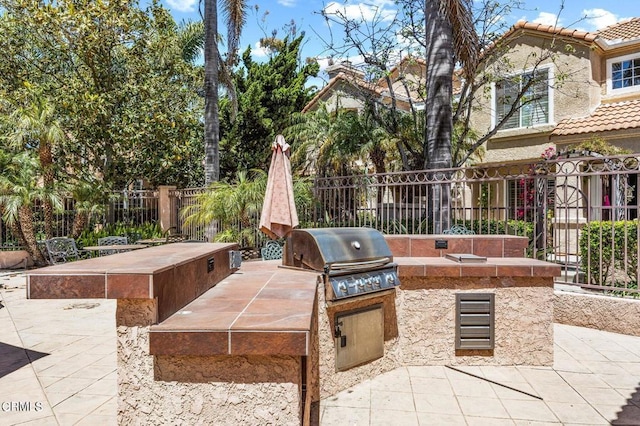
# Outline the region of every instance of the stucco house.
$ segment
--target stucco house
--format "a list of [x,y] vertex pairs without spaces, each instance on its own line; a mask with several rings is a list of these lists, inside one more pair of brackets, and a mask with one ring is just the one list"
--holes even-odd
[[364,72],[354,66],[348,61],[330,64],[326,70],[330,80],[314,97],[304,108],[302,112],[314,111],[323,103],[330,110],[341,108],[356,110],[362,109],[366,98],[370,98],[381,103],[390,104],[395,97],[397,110],[409,111],[412,107],[418,109],[424,108],[424,100],[422,94],[424,90],[424,78],[426,71],[424,59],[406,56],[390,70],[387,77],[373,80],[365,79]]
[[[536,97],[535,101],[521,108],[513,114],[487,143],[483,163],[521,162],[536,159],[551,145],[560,150],[594,136],[600,136],[612,144],[640,153],[640,18],[633,18],[595,32],[588,32],[521,21],[512,26],[490,49],[500,49],[500,54],[485,64],[485,72],[491,75],[490,82],[476,90],[475,107],[471,116],[471,125],[479,136],[490,132],[508,111],[519,90],[531,75],[535,73],[535,82],[525,94],[525,99]],[[378,102],[389,103],[394,96],[399,110],[424,109],[423,101],[425,65],[423,58],[405,57],[389,71],[387,78],[370,81],[364,78],[364,74],[347,62],[332,64],[327,69],[330,79],[328,83],[304,108],[303,112],[312,111],[323,103],[330,108],[362,109],[365,97],[375,98]],[[454,94],[461,90],[462,82],[457,74],[454,78]]]
[[[485,96],[478,97],[471,124],[481,134],[488,132],[503,120],[502,126],[487,142],[483,165],[489,168],[498,164],[526,165],[538,161],[545,151],[565,152],[574,145],[594,137],[602,138],[612,145],[640,154],[640,18],[633,18],[595,32],[588,32],[521,21],[517,23],[495,43],[505,54],[487,65],[486,70],[495,76],[484,90]],[[638,187],[637,174],[630,173],[623,176],[582,172],[599,161],[596,157],[590,164],[578,163],[569,158],[555,165],[554,176],[547,184],[555,189],[554,205],[555,231],[561,246],[573,247],[562,251],[575,253],[580,226],[588,220],[635,218],[636,211],[624,207],[637,204],[637,197],[628,195],[629,190]],[[521,183],[513,179],[509,184],[497,187],[492,195],[506,204],[511,214],[521,208],[522,199],[517,194]],[[517,111],[505,119],[519,93],[524,93]],[[503,64],[514,64],[509,69]]]
[[[527,96],[536,96],[538,100],[522,108],[507,121],[487,145],[485,162],[524,160],[537,158],[552,143],[558,151],[594,136],[602,137],[612,144],[636,152],[640,151],[640,18],[632,18],[596,32],[587,32],[521,21],[515,24],[498,42],[506,47],[503,61],[489,66],[495,74],[505,78],[493,80],[488,96],[478,99],[480,108],[473,116],[472,125],[481,133],[493,128],[510,106],[510,101],[532,73],[536,74],[536,82],[528,89]],[[506,61],[514,65],[507,74],[498,68]]]
[[[484,144],[484,152],[480,167],[506,170],[506,174],[516,175],[539,161],[544,153],[565,151],[573,145],[597,136],[616,146],[640,153],[640,18],[633,18],[594,32],[519,21],[483,52],[484,57],[476,86],[472,92],[463,93],[466,87],[460,73],[454,76],[454,94],[463,97],[473,93],[473,107],[470,114],[470,125],[477,135],[491,135]],[[555,163],[547,185],[556,198],[548,203],[556,222],[555,230],[564,253],[576,253],[580,226],[588,220],[625,218],[612,216],[616,212],[631,212],[633,219],[638,209],[606,209],[608,204],[622,206],[637,204],[637,196],[624,196],[624,191],[638,186],[637,174],[629,173],[622,178],[596,174],[588,176],[568,172],[584,170],[584,165],[569,159]],[[422,60],[407,57],[388,72],[387,77],[376,80],[368,80],[348,63],[335,64],[328,68],[330,82],[303,108],[306,113],[324,105],[331,110],[337,108],[361,109],[367,96],[380,103],[390,103],[394,97],[399,110],[407,111],[424,108],[423,96],[426,63]],[[501,219],[516,218],[523,209],[522,178],[510,178],[491,185],[488,203],[502,207]],[[454,204],[476,207],[488,185],[467,182]],[[497,123],[502,124],[495,132]]]

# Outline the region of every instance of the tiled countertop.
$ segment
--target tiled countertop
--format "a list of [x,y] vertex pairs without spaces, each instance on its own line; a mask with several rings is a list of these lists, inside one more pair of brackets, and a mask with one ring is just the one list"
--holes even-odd
[[[177,243],[146,248],[139,250],[55,265],[30,271],[27,278],[28,298],[140,298],[147,299],[157,297],[169,273],[178,269],[182,275],[180,281],[187,282],[187,278],[201,277],[188,283],[202,281],[205,276],[210,283],[198,283],[202,285],[207,285],[206,290],[229,273],[228,251],[238,246],[234,244],[212,243]],[[215,268],[210,275],[207,271],[207,261],[210,257],[214,259]]]
[[152,355],[283,355],[304,356],[309,355],[309,344],[316,297],[317,273],[279,268],[281,260],[243,262],[241,269],[228,277],[160,324],[151,326],[149,348]]
[[398,264],[398,276],[403,277],[551,277],[560,275],[561,269],[559,265],[528,258],[511,258],[493,257],[487,258],[486,263],[461,263],[442,257],[394,257],[394,261]]
[[[29,273],[28,282],[29,298],[85,298],[158,299],[158,323],[150,327],[149,352],[154,355],[278,355],[309,356],[316,306],[317,272],[280,268],[281,260],[244,262],[239,270],[229,271],[228,251],[235,247],[228,244],[183,243],[161,246],[39,269]],[[397,257],[393,259],[399,266],[398,272],[406,290],[450,286],[453,277],[459,277],[460,286],[470,278],[474,285],[485,287],[521,285],[527,286],[552,285],[552,277],[560,274],[560,266],[532,259],[491,257],[484,263],[460,263],[441,257]],[[214,270],[207,272],[213,260]]]

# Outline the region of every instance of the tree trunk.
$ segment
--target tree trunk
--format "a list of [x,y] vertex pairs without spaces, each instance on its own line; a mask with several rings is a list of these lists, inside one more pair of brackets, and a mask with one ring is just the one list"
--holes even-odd
[[[425,18],[426,30],[427,61],[426,84],[426,96],[425,107],[426,111],[424,152],[426,169],[443,169],[451,167],[452,104],[452,82],[454,67],[454,52],[452,27],[444,13],[441,0],[426,0]],[[450,220],[450,186],[445,174],[435,174],[432,178],[434,182],[431,186],[429,201],[429,210],[432,214],[433,228],[433,233],[440,233],[449,228]]]
[[75,239],[78,238],[86,226],[88,222],[88,213],[76,211],[73,222],[72,227],[72,231],[70,237]]
[[204,0],[205,8],[204,14],[205,36],[204,56],[205,70],[204,92],[205,98],[205,115],[204,119],[205,127],[204,137],[205,161],[205,186],[219,180],[219,128],[218,105],[218,55],[217,36],[218,32],[217,27],[217,5],[216,0]]
[[33,213],[30,205],[24,205],[19,208],[19,227],[22,234],[27,251],[29,252],[37,266],[42,266],[47,263],[43,255],[38,246],[33,225]]
[[17,240],[18,244],[22,247],[27,248],[27,243],[25,239],[21,229],[19,223],[15,221],[13,221],[9,226],[11,231],[11,235]]
[[[40,164],[43,171],[43,183],[45,188],[50,191],[53,191],[54,185],[53,157],[50,144],[41,139],[39,153]],[[46,199],[43,204],[44,214],[44,225],[46,238],[48,239],[53,237],[53,228],[54,218],[52,202]]]

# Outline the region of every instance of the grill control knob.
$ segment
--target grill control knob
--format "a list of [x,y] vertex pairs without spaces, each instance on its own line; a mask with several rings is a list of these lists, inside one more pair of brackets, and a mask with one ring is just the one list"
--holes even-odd
[[377,276],[373,278],[373,284],[372,284],[374,289],[380,289],[381,287],[381,280],[379,276]]
[[396,281],[394,274],[390,273],[386,274],[386,281],[388,285],[393,286],[395,285],[395,281]]
[[361,278],[357,280],[358,284],[358,288],[360,291],[364,291],[365,287],[365,280],[362,278]]
[[347,286],[345,282],[343,281],[339,283],[338,287],[340,292],[344,295],[346,295],[348,292]]

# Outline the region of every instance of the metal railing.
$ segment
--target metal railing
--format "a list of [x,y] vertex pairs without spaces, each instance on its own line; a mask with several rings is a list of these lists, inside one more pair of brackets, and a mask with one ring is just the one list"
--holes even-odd
[[426,234],[441,233],[454,226],[462,226],[479,234],[511,234],[529,237],[528,256],[561,264],[563,272],[559,282],[616,294],[638,296],[638,230],[639,200],[638,176],[640,172],[638,157],[630,156],[603,157],[589,152],[569,157],[550,159],[529,164],[509,165],[483,165],[458,169],[405,172],[322,178],[316,179],[315,194],[319,206],[315,214],[315,226],[369,226],[388,234]]
[[[633,156],[601,156],[589,153],[545,160],[529,164],[506,165],[498,164],[442,170],[371,174],[340,177],[316,178],[313,191],[315,203],[311,210],[298,211],[301,224],[312,227],[365,226],[377,229],[387,234],[424,234],[441,233],[454,226],[467,228],[478,234],[508,234],[526,236],[529,240],[528,256],[561,264],[563,273],[558,282],[613,294],[638,296],[638,267],[640,230],[638,226],[640,190],[638,183],[640,167],[638,158]],[[127,191],[118,193],[103,217],[93,219],[95,223],[116,223],[140,224],[159,221],[158,191]],[[169,223],[177,232],[198,240],[211,240],[219,231],[215,224],[186,224],[181,213],[185,207],[197,205],[197,198],[206,188],[191,188],[169,191]],[[75,212],[73,200],[65,199],[65,210],[56,214],[56,236],[69,235]],[[15,243],[4,223],[0,219],[0,246],[15,247]],[[256,248],[262,246],[267,238],[256,229],[251,229]],[[36,207],[35,224],[39,234],[43,233],[42,208]],[[252,221],[257,229],[259,216]],[[230,226],[242,229],[240,222]]]
[[[158,197],[158,190],[128,190],[111,193],[110,202],[98,210],[104,212],[100,214],[92,214],[87,227],[91,230],[94,226],[120,223],[129,226],[135,226],[157,222],[159,218]],[[64,196],[62,202],[63,208],[54,213],[53,237],[67,236],[71,234],[76,211],[76,201],[69,196]],[[37,239],[41,240],[45,239],[44,214],[44,207],[37,203],[34,207],[34,225]],[[0,218],[0,249],[18,246],[16,240],[11,234],[9,226]]]

